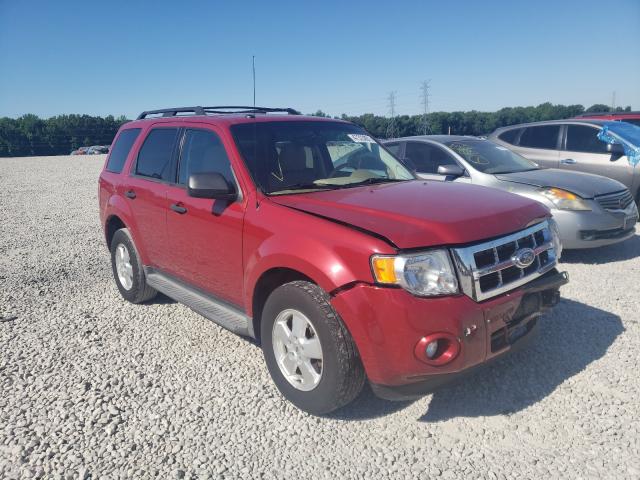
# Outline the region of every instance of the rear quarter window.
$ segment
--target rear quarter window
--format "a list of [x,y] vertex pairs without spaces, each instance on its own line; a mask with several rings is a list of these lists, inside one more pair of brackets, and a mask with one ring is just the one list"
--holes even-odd
[[519,133],[521,129],[517,128],[509,130],[508,130],[498,135],[498,138],[503,141],[510,144],[515,145],[518,134]]
[[133,129],[129,129],[123,130],[117,138],[111,150],[111,153],[107,162],[106,169],[107,171],[115,173],[121,173],[129,153],[132,147],[140,133],[141,129],[139,128],[135,128]]

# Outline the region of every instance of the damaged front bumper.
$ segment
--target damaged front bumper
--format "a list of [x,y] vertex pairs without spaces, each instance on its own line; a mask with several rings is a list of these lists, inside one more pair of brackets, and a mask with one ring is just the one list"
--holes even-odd
[[[568,275],[554,269],[535,280],[513,291],[479,303],[464,295],[428,299],[413,296],[401,289],[385,288],[361,284],[334,297],[332,303],[345,322],[357,345],[373,391],[380,397],[388,399],[405,399],[423,395],[524,344],[530,339],[537,326],[539,316],[559,301],[559,287],[568,282]],[[443,365],[427,364],[416,356],[415,349],[420,340],[435,333],[450,335],[459,342],[459,351],[454,359]]]

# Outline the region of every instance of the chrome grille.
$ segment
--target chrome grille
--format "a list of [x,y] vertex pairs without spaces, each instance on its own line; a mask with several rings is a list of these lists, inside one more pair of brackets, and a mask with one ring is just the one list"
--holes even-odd
[[604,210],[623,210],[627,208],[633,201],[633,197],[629,190],[625,190],[623,191],[599,196],[595,197],[596,200]]
[[[548,222],[545,221],[516,233],[494,240],[467,247],[452,249],[454,259],[458,273],[462,290],[467,295],[477,301],[481,301],[498,295],[518,287],[542,275],[553,268],[556,264],[556,255]],[[517,263],[516,253],[521,252],[525,248],[533,250],[534,260],[530,265],[521,267]]]

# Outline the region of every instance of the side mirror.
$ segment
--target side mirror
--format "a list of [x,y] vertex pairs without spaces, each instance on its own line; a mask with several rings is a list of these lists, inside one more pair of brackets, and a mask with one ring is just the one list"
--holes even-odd
[[237,199],[237,193],[233,185],[229,184],[222,174],[217,173],[195,173],[189,176],[188,183],[188,195],[192,197],[224,200],[231,202]]
[[457,165],[440,165],[437,170],[437,174],[455,178],[456,178],[464,175],[465,171],[461,166]]
[[612,144],[608,143],[606,145],[606,151],[610,153],[611,153],[611,161],[614,161],[625,155],[625,153],[623,145],[616,143]]

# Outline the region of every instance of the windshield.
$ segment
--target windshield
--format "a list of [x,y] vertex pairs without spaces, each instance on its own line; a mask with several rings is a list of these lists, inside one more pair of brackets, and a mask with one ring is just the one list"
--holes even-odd
[[341,188],[372,183],[412,180],[414,175],[361,128],[347,123],[310,121],[242,123],[231,127],[232,134],[254,180],[264,193],[278,194],[325,189]]
[[449,141],[443,143],[463,158],[475,169],[481,172],[489,174],[511,173],[535,170],[539,168],[537,164],[519,155],[504,147],[487,140],[477,139],[466,139],[464,140]]
[[606,123],[602,126],[607,128],[609,132],[612,132],[625,141],[636,147],[640,147],[640,127],[632,124],[625,120],[626,121],[612,121]]

